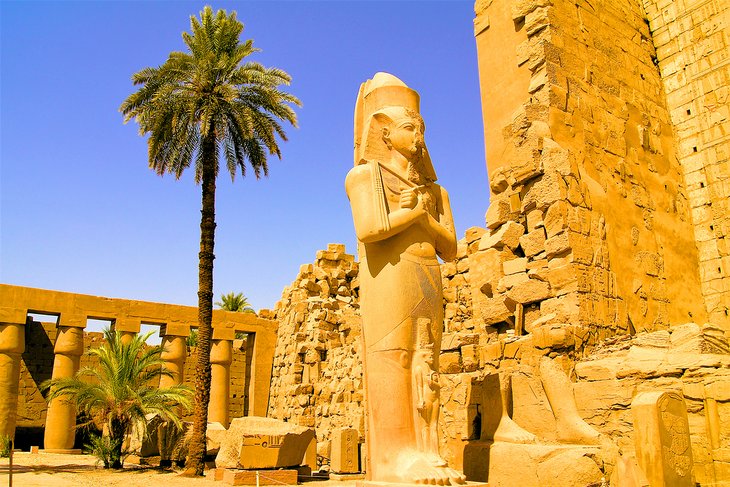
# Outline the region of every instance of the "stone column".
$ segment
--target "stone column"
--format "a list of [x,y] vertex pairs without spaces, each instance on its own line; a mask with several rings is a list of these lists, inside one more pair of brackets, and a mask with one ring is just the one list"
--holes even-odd
[[227,428],[229,424],[229,406],[230,384],[230,366],[232,362],[232,340],[222,339],[214,339],[212,344],[210,357],[211,367],[211,384],[208,417],[208,422],[218,422]]
[[[74,446],[76,418],[76,409],[66,396],[53,399],[49,404],[47,412],[44,436],[44,450],[71,450]],[[67,326],[59,326],[57,330],[57,336],[54,348],[54,361],[52,379],[72,378],[79,370],[80,360],[84,346],[83,328]]]
[[25,324],[7,323],[0,323],[0,436],[10,436],[14,438],[17,415],[17,410],[19,387],[21,355],[25,347]]
[[141,326],[141,322],[138,320],[127,319],[123,318],[124,319],[116,319],[113,326],[113,330],[121,332],[121,343],[125,345],[129,344],[134,337],[140,332]]
[[183,382],[184,365],[187,353],[186,336],[177,336],[168,334],[163,337],[162,345],[163,349],[161,357],[165,362],[164,366],[172,372],[173,376],[161,376],[159,386],[161,388],[171,387]]

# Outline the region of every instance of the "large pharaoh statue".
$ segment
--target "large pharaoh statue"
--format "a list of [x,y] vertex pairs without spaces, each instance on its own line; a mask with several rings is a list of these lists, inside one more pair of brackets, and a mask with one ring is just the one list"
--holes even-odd
[[419,112],[419,96],[399,79],[387,73],[378,73],[361,86],[355,110],[355,166],[346,177],[346,190],[351,203],[355,229],[359,243],[361,300],[363,323],[365,382],[367,413],[368,479],[372,481],[445,485],[465,483],[463,475],[448,466],[439,454],[437,432],[439,405],[438,361],[443,323],[442,283],[437,255],[447,261],[455,258],[456,238],[447,192],[435,182],[436,178],[423,138],[424,124]]

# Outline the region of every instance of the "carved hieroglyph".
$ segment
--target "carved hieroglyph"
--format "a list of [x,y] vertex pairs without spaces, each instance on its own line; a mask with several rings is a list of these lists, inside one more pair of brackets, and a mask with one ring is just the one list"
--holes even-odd
[[448,261],[456,256],[456,239],[447,191],[435,183],[436,177],[423,139],[424,125],[419,112],[419,95],[396,77],[385,73],[378,73],[361,86],[355,112],[355,166],[346,177],[346,190],[351,203],[360,256],[361,304],[365,358],[365,385],[368,409],[367,440],[369,464],[366,469],[369,480],[383,482],[424,483],[444,485],[465,483],[464,476],[449,467],[438,453],[437,429],[439,405],[438,361],[443,323],[443,303],[441,277],[437,255]]

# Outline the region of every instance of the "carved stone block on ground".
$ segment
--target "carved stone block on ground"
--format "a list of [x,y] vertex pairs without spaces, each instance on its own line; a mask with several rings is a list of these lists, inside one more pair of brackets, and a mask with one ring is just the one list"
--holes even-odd
[[359,444],[359,436],[357,430],[350,428],[337,428],[333,433],[331,443],[330,464],[331,472],[340,473],[354,473],[359,472],[358,458]]
[[686,405],[682,397],[674,392],[653,391],[640,393],[633,399],[631,407],[633,413],[634,435],[637,460],[651,485],[694,486],[692,471],[693,462]]
[[292,467],[300,465],[308,446],[314,437],[314,430],[293,424],[269,418],[257,417],[242,417],[233,420],[221,443],[220,449],[216,459],[216,467],[221,468],[244,468],[248,469],[265,468]]

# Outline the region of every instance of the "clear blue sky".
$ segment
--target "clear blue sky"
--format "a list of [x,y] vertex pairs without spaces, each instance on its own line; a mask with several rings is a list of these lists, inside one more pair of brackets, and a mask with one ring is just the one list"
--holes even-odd
[[[164,63],[170,51],[185,49],[180,35],[206,2],[36,2],[1,1],[0,281],[4,283],[107,296],[197,305],[200,190],[189,173],[177,182],[172,176],[160,177],[148,169],[146,143],[134,122],[124,125],[117,107],[134,90],[129,77],[139,69]],[[273,307],[284,287],[293,281],[301,264],[314,261],[315,252],[331,242],[345,243],[349,253],[357,252],[350,210],[343,179],[353,164],[353,109],[359,85],[378,71],[392,72],[421,94],[422,113],[426,122],[426,140],[441,184],[449,190],[459,237],[469,226],[483,226],[488,192],[473,24],[473,0],[462,1],[314,2],[218,2],[211,7],[235,10],[245,26],[243,36],[263,51],[249,58],[265,65],[281,67],[294,77],[290,90],[302,100],[298,129],[288,129],[290,140],[282,146],[283,160],[271,159],[269,178],[237,178],[234,185],[222,171],[218,186],[215,280],[216,297],[227,291],[244,292],[256,309]]]

